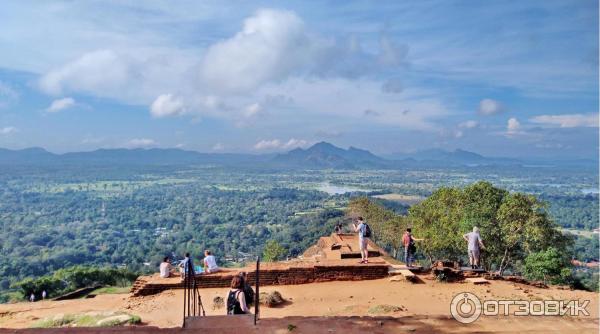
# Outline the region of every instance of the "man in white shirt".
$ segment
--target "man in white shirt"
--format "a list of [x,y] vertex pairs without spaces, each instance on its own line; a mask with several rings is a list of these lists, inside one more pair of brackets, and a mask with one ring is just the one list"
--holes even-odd
[[468,247],[469,261],[472,269],[478,268],[480,264],[480,250],[485,248],[485,247],[480,236],[478,227],[473,227],[473,231],[462,236],[468,243]]
[[362,217],[358,217],[358,225],[354,222],[354,231],[358,233],[359,241],[359,247],[361,255],[361,261],[358,263],[364,264],[368,263],[368,241],[369,237],[366,234],[366,230],[367,228]]
[[212,273],[216,272],[220,270],[218,266],[217,265],[215,257],[213,256],[209,250],[206,250],[204,254],[205,254],[204,263],[204,271],[207,273]]
[[160,265],[159,268],[160,272],[160,276],[161,278],[165,278],[170,277],[171,273],[171,264],[169,263],[169,259],[168,257],[164,257],[163,261]]

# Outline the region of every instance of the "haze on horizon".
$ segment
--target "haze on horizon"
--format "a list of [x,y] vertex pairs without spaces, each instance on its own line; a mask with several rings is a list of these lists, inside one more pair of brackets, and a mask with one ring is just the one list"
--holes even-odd
[[489,156],[585,158],[598,157],[598,1],[470,2],[427,1],[413,2],[383,1],[377,3],[357,1],[323,3],[255,1],[217,1],[71,2],[3,1],[0,19],[0,147],[15,149],[36,146],[55,152],[86,151],[98,148],[176,147],[195,151],[265,153],[286,151],[324,141],[343,147],[354,146],[380,154],[415,151],[434,147],[450,150],[460,148]]

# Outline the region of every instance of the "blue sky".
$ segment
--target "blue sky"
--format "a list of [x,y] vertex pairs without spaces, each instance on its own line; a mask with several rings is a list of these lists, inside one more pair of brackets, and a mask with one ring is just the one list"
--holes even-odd
[[287,1],[283,2],[245,1],[5,1],[0,14],[0,147],[17,148],[40,146],[55,152],[75,151],[117,147],[176,147],[207,152],[244,152],[255,153],[284,151],[325,140],[343,147],[354,146],[385,154],[437,147],[447,149],[462,148],[491,156],[580,158],[598,157],[598,1]]

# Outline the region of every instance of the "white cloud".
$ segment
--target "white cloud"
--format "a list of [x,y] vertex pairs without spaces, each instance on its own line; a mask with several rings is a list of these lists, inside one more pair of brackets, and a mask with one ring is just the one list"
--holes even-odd
[[294,12],[268,9],[264,9],[256,12],[254,16],[247,18],[244,22],[242,30],[229,39],[213,45],[208,49],[202,63],[201,74],[205,82],[218,91],[234,93],[251,90],[268,81],[283,79],[296,69],[306,64],[313,55],[312,43],[305,31],[304,23]]
[[492,99],[486,98],[487,99],[482,99],[479,104],[478,113],[482,115],[492,115],[500,113],[504,111],[504,109],[501,103],[497,101]]
[[285,142],[278,139],[266,140],[262,140],[258,142],[254,145],[254,149],[259,150],[275,150],[288,149],[306,146],[309,143],[305,140],[292,138]]
[[530,119],[531,122],[534,123],[551,126],[557,126],[563,128],[586,127],[599,127],[599,113],[591,113],[589,114],[573,114],[551,115],[542,115],[536,116]]
[[507,123],[507,134],[511,135],[512,134],[516,134],[520,132],[521,126],[520,122],[515,118],[510,118]]
[[259,114],[262,110],[262,108],[260,104],[258,103],[254,103],[252,104],[247,106],[244,111],[244,116],[248,118],[253,117]]
[[179,98],[174,96],[171,94],[162,94],[155,99],[150,108],[151,115],[158,118],[162,117],[175,116],[180,115],[186,112],[183,101]]
[[154,146],[156,146],[157,143],[152,139],[146,138],[136,138],[129,140],[125,145],[125,147],[130,148],[146,148]]
[[8,135],[13,134],[19,131],[18,130],[16,127],[11,126],[7,126],[7,127],[0,128],[0,135]]
[[51,104],[46,110],[48,112],[52,113],[61,111],[69,108],[75,105],[75,101],[73,98],[67,97],[66,98],[62,98],[60,99],[54,100]]
[[476,128],[480,125],[479,124],[477,121],[472,120],[468,120],[468,121],[463,122],[458,125],[459,128],[471,129]]
[[68,63],[61,67],[53,70],[44,75],[40,80],[40,88],[46,93],[54,95],[59,95],[66,91],[79,91],[98,92],[104,90],[113,91],[115,86],[120,86],[128,80],[129,72],[128,64],[116,53],[111,50],[99,50],[84,54],[73,62]]

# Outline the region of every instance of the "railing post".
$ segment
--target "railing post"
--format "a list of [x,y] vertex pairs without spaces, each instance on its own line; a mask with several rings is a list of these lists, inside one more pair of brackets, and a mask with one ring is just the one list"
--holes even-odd
[[257,257],[256,263],[255,282],[255,289],[256,291],[254,301],[255,306],[254,319],[254,325],[256,326],[259,314],[260,294],[259,288],[260,284],[259,279],[260,261],[260,257]]

